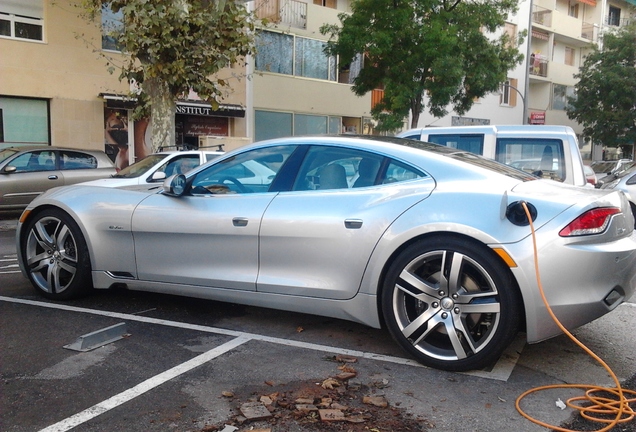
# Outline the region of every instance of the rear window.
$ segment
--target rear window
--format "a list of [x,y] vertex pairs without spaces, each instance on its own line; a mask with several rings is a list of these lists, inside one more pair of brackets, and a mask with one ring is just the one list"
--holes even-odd
[[482,155],[483,153],[484,134],[429,134],[428,141],[433,143],[460,150],[466,151],[477,154]]
[[498,138],[496,146],[496,160],[500,162],[537,176],[562,182],[565,180],[565,162],[564,157],[563,142],[558,139],[528,139],[506,138]]
[[83,169],[93,169],[97,168],[97,159],[93,156],[85,153],[69,151],[61,151],[60,154],[60,169],[68,170]]

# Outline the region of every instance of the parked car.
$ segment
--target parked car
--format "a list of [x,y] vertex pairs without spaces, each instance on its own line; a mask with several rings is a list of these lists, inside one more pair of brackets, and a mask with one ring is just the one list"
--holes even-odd
[[0,210],[6,210],[23,209],[34,198],[49,189],[58,186],[69,185],[100,178],[107,177],[116,172],[114,165],[105,153],[101,151],[85,150],[47,146],[32,147],[11,147],[0,150]]
[[601,189],[608,190],[620,190],[625,194],[630,203],[633,212],[636,218],[636,165],[633,165],[626,170],[620,171],[613,175],[613,179],[610,181],[601,185]]
[[174,174],[182,174],[223,154],[223,151],[194,150],[189,150],[185,151],[168,151],[151,154],[114,174],[107,178],[92,181],[85,184],[106,187],[121,187],[158,188],[166,178]]
[[435,143],[457,149],[472,152],[509,165],[516,166],[541,177],[578,186],[586,186],[586,179],[583,170],[583,164],[576,135],[570,127],[564,126],[534,125],[485,125],[477,126],[428,127],[408,130],[398,134],[398,137],[413,139]]
[[584,165],[584,171],[586,178],[588,184],[595,187],[597,184],[597,178],[596,174],[591,166],[587,165]]
[[618,159],[620,160],[602,161],[596,161],[592,162],[591,166],[597,177],[597,187],[601,187],[604,184],[613,181],[616,177],[616,175],[630,168],[634,165],[634,161],[627,159]]
[[[420,141],[383,137],[321,137],[282,138],[253,144],[227,153],[189,172],[169,177],[159,191],[138,191],[79,185],[52,190],[35,199],[19,218],[16,235],[20,269],[41,295],[59,301],[88,294],[90,290],[117,287],[190,296],[334,317],[377,327],[384,323],[399,345],[425,365],[450,370],[468,370],[492,365],[522,327],[531,344],[561,333],[551,320],[538,294],[531,231],[522,202],[531,216],[538,244],[542,285],[557,316],[569,328],[577,327],[608,313],[633,294],[636,277],[636,236],[628,201],[622,192],[575,187],[543,179],[478,155]],[[259,164],[275,173],[264,182],[242,183],[250,164]]]

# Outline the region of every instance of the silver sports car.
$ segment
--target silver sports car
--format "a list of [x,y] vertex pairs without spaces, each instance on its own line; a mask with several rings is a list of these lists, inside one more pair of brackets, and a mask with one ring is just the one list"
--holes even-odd
[[[485,367],[495,362],[518,331],[523,330],[531,344],[559,334],[540,298],[534,262],[531,226],[536,232],[540,277],[548,299],[557,316],[569,328],[580,326],[607,313],[633,294],[636,277],[636,237],[632,213],[623,192],[574,187],[539,178],[474,154],[422,142],[395,138],[330,137],[324,136],[277,139],[253,144],[226,154],[185,174],[170,176],[161,191],[145,192],[74,185],[49,191],[34,200],[20,217],[17,233],[18,253],[22,272],[45,297],[63,300],[87,294],[93,288],[126,287],[130,289],[176,294],[335,317],[378,327],[384,324],[399,345],[425,365],[448,370],[466,370]],[[254,164],[268,168],[257,174]]]

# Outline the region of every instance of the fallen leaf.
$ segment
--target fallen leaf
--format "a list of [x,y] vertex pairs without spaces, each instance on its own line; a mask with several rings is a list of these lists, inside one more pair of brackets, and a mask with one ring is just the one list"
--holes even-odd
[[383,396],[364,396],[363,399],[363,403],[373,405],[379,407],[386,407],[388,406],[388,402],[386,400]]
[[352,356],[346,355],[337,355],[336,357],[336,361],[340,362],[349,363],[353,363],[357,362],[357,358]]
[[230,391],[223,391],[222,394],[222,396],[229,398],[230,398],[234,397],[234,393]]
[[326,389],[333,389],[340,386],[340,382],[337,380],[332,378],[328,378],[322,382],[321,386]]
[[299,333],[304,331],[304,328],[300,326],[298,326],[296,330],[298,334]]

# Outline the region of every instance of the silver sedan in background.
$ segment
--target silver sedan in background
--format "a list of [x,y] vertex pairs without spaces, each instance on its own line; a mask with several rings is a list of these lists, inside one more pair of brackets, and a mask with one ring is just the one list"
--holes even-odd
[[103,151],[87,150],[46,146],[25,146],[0,149],[0,210],[7,210],[22,209],[38,195],[51,188],[104,178],[116,173],[116,169],[113,163]]
[[[384,324],[397,343],[423,364],[447,370],[468,370],[493,364],[521,329],[529,342],[537,342],[561,333],[546,311],[538,291],[533,252],[532,227],[536,233],[540,273],[548,301],[564,326],[575,328],[608,313],[633,294],[636,275],[636,236],[628,201],[622,192],[575,187],[540,178],[471,153],[418,141],[381,137],[287,137],[258,143],[228,153],[187,173],[169,177],[160,191],[137,191],[84,186],[57,188],[35,199],[21,216],[16,235],[20,268],[39,293],[51,299],[65,300],[115,286],[260,306],[347,319],[378,328]],[[268,176],[257,173],[256,166],[267,168]]]

